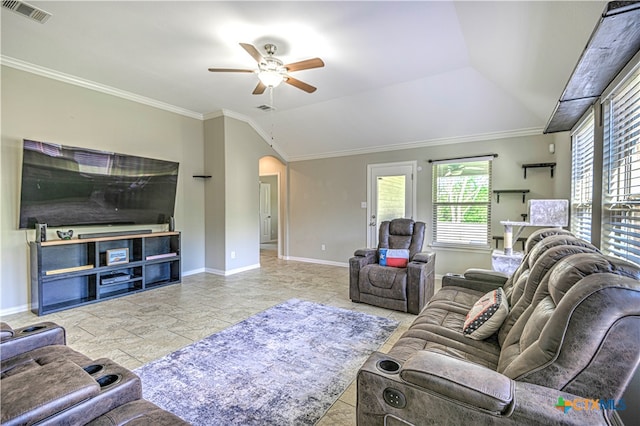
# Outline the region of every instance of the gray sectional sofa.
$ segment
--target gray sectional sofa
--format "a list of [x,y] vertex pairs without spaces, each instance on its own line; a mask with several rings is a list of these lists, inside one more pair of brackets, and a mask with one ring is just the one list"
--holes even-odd
[[0,323],[0,362],[1,368],[0,385],[1,389],[0,412],[2,425],[78,425],[105,426],[109,425],[152,426],[186,425],[184,421],[172,414],[143,399],[141,381],[134,373],[106,358],[93,360],[67,346],[65,330],[54,323],[45,322],[15,330],[5,323]]
[[529,250],[517,271],[509,279],[475,270],[466,275],[443,276],[443,285],[388,353],[373,353],[357,374],[357,419],[359,425],[498,424],[525,425],[576,424],[617,424],[616,408],[622,408],[620,400],[640,361],[640,267],[626,261],[602,255],[595,247],[564,232],[555,236],[553,230],[543,230],[527,241]]

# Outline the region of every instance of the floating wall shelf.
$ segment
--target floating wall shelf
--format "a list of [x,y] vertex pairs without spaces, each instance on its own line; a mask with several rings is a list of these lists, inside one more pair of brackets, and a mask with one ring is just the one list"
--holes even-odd
[[530,192],[530,190],[528,189],[514,189],[512,190],[496,190],[492,191],[496,194],[496,203],[500,203],[500,194],[509,193],[521,193],[522,195],[522,202],[525,203],[525,200],[526,194]]
[[212,177],[212,175],[193,175],[193,178],[200,178],[207,179]]
[[549,167],[550,169],[550,175],[552,179],[554,176],[554,170],[556,165],[555,161],[551,163],[541,163],[523,164],[522,167],[524,170],[524,177],[526,180],[527,174],[527,169],[530,168],[540,168]]

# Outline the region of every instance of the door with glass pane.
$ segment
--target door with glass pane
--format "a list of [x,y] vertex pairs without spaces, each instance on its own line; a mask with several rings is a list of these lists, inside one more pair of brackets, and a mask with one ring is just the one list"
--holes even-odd
[[376,247],[378,243],[378,232],[379,224],[383,221],[398,218],[413,218],[415,214],[415,202],[416,192],[414,179],[416,166],[416,162],[405,162],[401,163],[393,163],[370,165],[368,167],[369,185],[367,209],[368,223],[367,247]]

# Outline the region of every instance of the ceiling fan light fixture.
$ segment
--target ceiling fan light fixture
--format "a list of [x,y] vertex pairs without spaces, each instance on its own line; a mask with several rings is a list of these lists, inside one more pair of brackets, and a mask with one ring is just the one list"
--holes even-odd
[[277,87],[283,80],[283,76],[280,72],[271,70],[261,70],[258,74],[259,79],[265,86],[270,87]]

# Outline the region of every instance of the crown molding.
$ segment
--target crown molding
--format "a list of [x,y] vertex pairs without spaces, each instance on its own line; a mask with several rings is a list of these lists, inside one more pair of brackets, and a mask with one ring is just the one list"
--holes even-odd
[[534,136],[541,136],[543,131],[542,127],[531,128],[500,132],[496,132],[474,135],[446,138],[442,138],[380,146],[376,147],[371,147],[348,150],[335,151],[321,154],[316,154],[300,156],[291,156],[288,161],[293,162],[346,156],[370,154],[374,153],[428,147],[465,143],[504,139],[517,137]]
[[17,59],[0,54],[0,64],[13,68],[73,85],[104,93],[170,112],[196,119],[203,120],[203,114],[182,108],[166,103],[105,85],[57,71],[36,65]]
[[0,64],[13,68],[59,81],[118,97],[163,110],[203,121],[223,116],[246,122],[285,162],[311,160],[356,155],[360,155],[425,147],[502,139],[527,136],[542,135],[544,128],[533,128],[448,138],[443,138],[356,149],[335,151],[326,153],[295,156],[286,155],[283,149],[253,120],[248,116],[225,109],[204,114],[192,111],[153,99],[53,70],[0,54]]
[[229,117],[246,123],[273,149],[281,158],[287,162],[290,161],[288,155],[286,155],[279,145],[259,126],[248,116],[226,109],[221,110],[208,113],[203,115],[203,120],[206,120],[221,117]]

